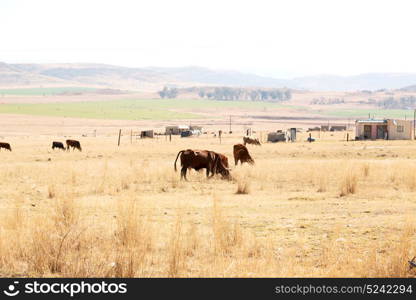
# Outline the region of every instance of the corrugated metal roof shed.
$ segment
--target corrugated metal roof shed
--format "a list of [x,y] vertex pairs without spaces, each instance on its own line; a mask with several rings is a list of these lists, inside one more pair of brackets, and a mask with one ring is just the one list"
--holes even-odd
[[356,120],[357,123],[387,123],[387,120],[385,119],[367,119],[363,120]]

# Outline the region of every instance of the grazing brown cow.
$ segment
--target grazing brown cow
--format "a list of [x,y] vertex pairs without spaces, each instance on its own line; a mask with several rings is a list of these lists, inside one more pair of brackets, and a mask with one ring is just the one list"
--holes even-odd
[[213,173],[217,174],[221,174],[223,178],[231,179],[231,176],[229,172],[230,168],[229,170],[228,157],[223,154],[215,152],[213,152],[216,157],[216,159],[219,161],[214,163],[214,168]]
[[71,148],[72,146],[73,150],[78,149],[80,151],[82,151],[82,149],[79,141],[75,140],[66,140],[67,150],[67,151],[70,150],[70,146]]
[[243,139],[244,145],[248,144],[252,144],[261,146],[261,145],[258,139],[256,138],[251,138],[247,136],[244,136]]
[[8,143],[0,142],[0,151],[2,147],[3,148],[7,150],[12,151],[11,148],[10,144]]
[[235,165],[237,165],[239,160],[240,161],[242,165],[245,161],[246,162],[250,164],[254,164],[254,161],[250,155],[248,151],[247,147],[241,144],[235,144],[233,148],[233,152],[235,163]]
[[53,141],[52,146],[53,151],[56,147],[57,148],[60,149],[65,150],[65,148],[62,142]]
[[216,174],[221,174],[225,178],[230,178],[230,175],[228,167],[228,159],[223,155],[212,151],[204,150],[196,150],[188,149],[179,151],[176,158],[174,164],[174,168],[177,172],[176,163],[178,158],[180,155],[181,167],[181,179],[183,178],[187,181],[186,174],[188,169],[194,169],[198,171],[205,168],[207,177],[211,177]]
[[224,156],[226,155],[220,153],[214,152],[217,156],[218,155],[221,161],[224,166],[224,167],[229,168],[228,160],[227,156]]

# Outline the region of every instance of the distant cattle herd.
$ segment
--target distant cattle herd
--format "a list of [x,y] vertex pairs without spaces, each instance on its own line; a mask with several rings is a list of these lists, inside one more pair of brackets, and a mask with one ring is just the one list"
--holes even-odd
[[[186,149],[178,152],[174,164],[174,170],[177,171],[176,165],[178,158],[180,158],[181,172],[181,179],[187,180],[186,175],[188,169],[193,169],[198,171],[202,169],[206,169],[206,173],[207,179],[217,174],[221,175],[225,179],[231,179],[230,170],[227,157],[223,154],[208,150],[200,150]],[[233,150],[234,161],[236,166],[240,162],[241,164],[245,163],[254,164],[254,160],[250,155],[246,146],[246,144],[251,144],[260,145],[259,140],[248,137],[243,137],[244,144],[238,144],[234,145]],[[69,149],[83,151],[80,142],[76,140],[68,139],[65,147],[63,143],[58,141],[52,141],[52,150],[59,149],[69,151]],[[10,143],[0,142],[0,151],[2,148],[7,150],[12,151]]]
[[[75,140],[66,140],[66,148],[62,142],[53,141],[52,145],[52,149],[54,150],[56,149],[60,149],[68,151],[69,151],[71,147],[73,150],[77,149],[80,151],[82,151],[82,149],[79,141]],[[3,148],[7,150],[12,151],[11,147],[9,143],[1,142],[0,143],[0,150]]]

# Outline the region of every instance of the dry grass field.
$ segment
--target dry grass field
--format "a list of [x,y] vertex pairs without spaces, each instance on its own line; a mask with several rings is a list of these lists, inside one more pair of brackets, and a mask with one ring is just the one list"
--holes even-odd
[[[102,277],[290,277],[392,276],[415,277],[416,269],[409,270],[408,260],[416,256],[416,229],[414,216],[416,212],[416,142],[410,141],[344,142],[342,133],[324,137],[313,143],[305,143],[306,135],[295,143],[264,144],[260,146],[248,146],[256,164],[233,167],[232,145],[241,142],[241,134],[226,135],[220,145],[218,139],[206,135],[196,138],[174,138],[171,143],[163,138],[122,143],[121,147],[116,146],[116,136],[79,137],[84,152],[63,152],[50,150],[51,140],[65,140],[54,136],[17,136],[6,139],[12,144],[13,152],[1,151],[0,194],[0,272],[2,276]],[[191,171],[188,182],[182,181],[172,168],[177,151],[188,148],[209,149],[226,154],[232,167],[233,180],[206,179],[204,172]]]

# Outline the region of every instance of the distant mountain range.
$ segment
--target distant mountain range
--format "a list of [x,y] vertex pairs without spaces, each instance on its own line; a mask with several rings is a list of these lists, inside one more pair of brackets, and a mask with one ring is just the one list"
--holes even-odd
[[165,68],[158,67],[138,68],[131,68],[100,64],[8,64],[0,62],[0,87],[25,87],[69,85],[95,86],[106,88],[117,88],[137,90],[156,90],[166,85],[180,87],[203,86],[261,87],[278,88],[284,87],[298,89],[324,91],[345,91],[391,89],[415,89],[416,83],[416,73],[372,73],[353,76],[321,75],[317,76],[299,77],[291,79],[279,79],[234,71],[213,70],[199,67]]
[[363,74],[351,76],[343,76],[329,75],[313,76],[297,78],[291,80],[294,85],[292,88],[299,88],[311,90],[336,91],[345,91],[368,90],[391,89],[398,89],[416,84],[416,73],[369,73],[367,74]]
[[400,89],[401,91],[410,92],[416,92],[416,85],[410,85],[412,86],[407,86]]

